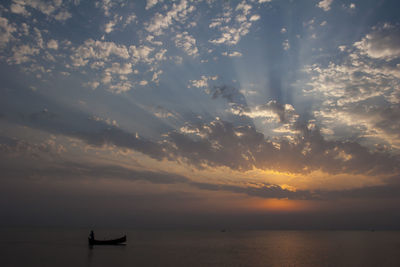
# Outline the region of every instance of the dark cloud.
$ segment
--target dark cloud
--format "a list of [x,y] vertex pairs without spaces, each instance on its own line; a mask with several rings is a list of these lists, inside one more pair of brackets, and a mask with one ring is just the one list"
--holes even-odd
[[57,145],[51,140],[33,144],[24,140],[20,140],[16,138],[8,138],[10,137],[0,135],[0,157],[9,158],[18,157],[39,158],[45,155],[53,157],[56,157],[62,149],[64,147]]
[[[307,173],[318,170],[333,174],[344,173],[375,175],[381,174],[394,175],[399,173],[399,157],[392,155],[385,151],[373,152],[356,142],[336,141],[325,140],[317,127],[309,129],[305,123],[298,122],[292,126],[298,133],[290,143],[287,139],[273,140],[258,131],[251,124],[239,125],[221,120],[216,120],[206,123],[199,119],[195,124],[187,126],[195,135],[177,131],[171,131],[165,134],[158,140],[147,139],[101,120],[94,120],[86,114],[49,102],[45,105],[37,104],[29,109],[38,111],[27,113],[8,114],[2,119],[13,123],[40,129],[53,134],[58,134],[78,138],[93,146],[102,146],[108,144],[137,151],[158,160],[167,159],[173,161],[182,161],[199,168],[210,166],[225,166],[234,170],[245,171],[255,168],[275,170],[296,173]],[[221,87],[214,92],[215,97],[222,97],[239,104],[246,105],[240,94],[235,88]],[[270,101],[265,107],[275,112],[283,123],[293,118],[292,110],[287,108],[275,101]],[[397,115],[388,111],[395,120]]]
[[244,116],[244,113],[250,111],[245,96],[236,88],[231,86],[225,85],[221,85],[219,86],[215,86],[211,89],[212,99],[222,98],[226,100],[232,110],[237,111],[234,113],[230,113],[230,120],[234,121],[236,124],[243,125],[249,125],[254,127],[253,119],[247,116]]
[[219,97],[221,97],[225,99],[230,103],[239,105],[245,107],[247,107],[247,102],[244,95],[237,89],[234,87],[226,85],[223,85],[219,86],[214,86],[211,93],[212,93],[212,98],[215,99]]
[[0,165],[3,176],[2,180],[24,180],[39,177],[53,182],[60,179],[64,181],[82,180],[89,179],[121,179],[129,181],[143,181],[155,184],[184,184],[201,190],[216,191],[223,191],[264,198],[312,199],[312,194],[307,191],[299,191],[295,192],[284,189],[278,185],[262,184],[257,187],[221,184],[217,184],[202,182],[197,182],[179,174],[157,171],[141,170],[137,170],[115,165],[102,165],[86,163],[68,162],[63,161],[62,163],[47,163],[46,165],[39,163],[29,166],[25,165],[22,169],[4,162]]
[[[323,199],[352,199],[356,198],[365,199],[394,199],[392,198],[399,199],[400,197],[400,184],[384,184],[386,185],[373,186],[369,186],[365,187],[346,190],[336,191],[324,191],[318,192],[319,197]],[[396,182],[399,183],[400,179]]]
[[[220,184],[197,181],[192,180],[185,176],[170,172],[143,170],[138,170],[116,165],[102,165],[90,163],[81,163],[61,160],[57,161],[43,163],[40,158],[35,159],[29,163],[16,165],[12,163],[12,159],[4,159],[0,165],[2,172],[1,181],[6,184],[11,181],[14,182],[21,180],[28,181],[41,181],[45,180],[54,182],[58,180],[65,182],[72,182],[77,180],[94,179],[121,179],[129,181],[143,181],[155,184],[181,184],[196,188],[200,190],[215,191],[223,191],[268,199],[272,198],[298,200],[325,200],[348,199],[367,199],[400,198],[400,176],[394,176],[386,181],[385,185],[370,186],[344,190],[298,190],[294,191],[283,188],[281,186],[267,183],[259,183],[253,186],[249,186],[230,184]],[[0,157],[9,151],[0,150]],[[48,151],[42,151],[44,154]]]
[[266,184],[260,187],[245,187],[232,185],[222,184],[211,184],[207,183],[191,182],[190,185],[194,186],[200,189],[214,191],[226,191],[236,193],[244,194],[255,197],[266,198],[291,199],[303,200],[308,199],[315,199],[312,193],[306,190],[292,191],[285,189],[278,185],[274,185]]
[[196,138],[181,132],[175,131],[169,132],[164,139],[156,142],[146,139],[101,121],[94,121],[72,113],[68,118],[60,115],[49,115],[50,112],[40,112],[33,117],[29,116],[22,122],[29,126],[42,129],[54,134],[61,134],[78,138],[93,146],[101,146],[108,144],[141,152],[157,160],[167,159],[172,161],[181,160],[199,168],[210,166],[225,166],[235,170],[244,171],[254,168],[267,169],[297,173],[306,173],[317,170],[335,174],[340,173],[367,174],[371,175],[382,174],[395,174],[399,172],[399,158],[386,152],[372,152],[365,147],[355,142],[328,141],[324,139],[317,128],[309,129],[303,125],[296,125],[300,132],[292,142],[285,140],[270,140],[251,126],[236,126],[232,123],[220,120],[216,120],[209,123],[199,123],[191,126],[193,132],[197,132]]
[[306,173],[316,170],[321,170],[332,174],[342,173],[365,174],[391,174],[399,172],[399,158],[384,152],[371,152],[366,148],[355,142],[326,141],[317,128],[309,129],[304,126],[297,126],[301,132],[293,142],[283,140],[274,142],[267,139],[253,127],[236,126],[225,121],[217,120],[192,130],[199,133],[196,140],[182,133],[173,132],[168,135],[168,151],[177,157],[185,160],[190,164],[200,167],[205,165],[216,166],[225,166],[237,170],[249,170],[253,168],[268,169],[298,173]]

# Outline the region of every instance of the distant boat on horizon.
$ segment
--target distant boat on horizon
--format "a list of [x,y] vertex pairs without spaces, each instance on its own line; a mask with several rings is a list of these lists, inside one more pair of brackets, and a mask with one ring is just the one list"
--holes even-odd
[[123,235],[125,236],[119,238],[107,240],[97,240],[93,238],[89,237],[88,240],[90,246],[97,245],[121,245],[127,241],[126,235]]

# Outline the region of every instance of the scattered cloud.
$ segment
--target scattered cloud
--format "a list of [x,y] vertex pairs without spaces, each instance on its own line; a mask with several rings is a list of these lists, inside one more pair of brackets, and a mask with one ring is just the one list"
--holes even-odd
[[65,21],[72,17],[71,13],[67,12],[69,11],[63,10],[61,11],[53,17],[57,20],[60,21]]
[[130,51],[132,55],[133,62],[136,63],[143,62],[147,63],[151,63],[153,61],[150,55],[154,50],[154,49],[148,46],[143,45],[136,47],[135,45],[131,45],[129,48]]
[[360,50],[362,54],[365,54],[372,58],[389,60],[394,59],[400,57],[400,27],[389,24],[385,24],[381,26],[374,27],[370,33],[363,37],[361,41],[355,43],[354,46]]
[[9,23],[8,19],[3,17],[0,17],[0,48],[1,48],[5,47],[8,42],[12,39],[12,34],[17,31],[15,25]]
[[331,5],[333,2],[333,0],[322,0],[324,1],[320,1],[317,5],[317,6],[325,11],[329,11],[331,9]]
[[212,80],[213,81],[217,80],[218,78],[218,76],[203,76],[205,75],[201,76],[201,79],[197,80],[190,80],[190,85],[188,87],[206,88],[210,87],[209,86],[208,81]]
[[[345,45],[339,47],[340,51],[346,55],[345,59],[339,63],[330,62],[328,66],[312,65],[308,70],[312,75],[310,84],[312,92],[321,94],[322,98],[321,108],[313,113],[326,128],[334,129],[343,134],[358,132],[359,138],[363,138],[365,143],[370,146],[378,141],[400,149],[399,133],[400,118],[396,115],[400,101],[400,71],[389,62],[400,57],[396,44],[398,30],[389,25],[383,27],[376,27],[358,42],[354,43],[353,47],[347,49]],[[378,105],[379,101],[384,101],[385,105]]]
[[113,7],[113,1],[111,0],[102,0],[98,2],[96,2],[96,7],[101,8],[103,11],[105,16],[110,16],[111,14],[111,12],[110,12]]
[[189,32],[182,32],[184,33],[180,33],[176,34],[175,41],[175,45],[178,47],[183,49],[187,54],[191,56],[196,57],[200,54],[196,45],[196,39],[192,36],[187,33]]
[[84,86],[89,87],[94,90],[95,89],[100,85],[100,83],[96,81],[92,81],[94,82],[90,82],[84,83]]
[[242,57],[242,53],[241,53],[237,51],[233,51],[231,52],[223,52],[222,54],[223,56],[234,57]]
[[32,56],[33,56],[38,54],[40,50],[38,48],[29,46],[30,45],[19,45],[21,46],[16,46],[12,48],[13,54],[13,56],[8,59],[8,63],[15,64],[19,64],[27,62],[32,60]]
[[[213,39],[209,40],[210,43],[218,45],[218,44],[235,45],[240,41],[241,37],[247,35],[249,31],[252,24],[251,22],[259,19],[259,15],[251,15],[252,6],[248,4],[244,1],[240,2],[233,11],[231,8],[226,10],[216,18],[212,19],[212,21],[209,25],[210,28],[216,28],[221,32],[220,37]],[[232,17],[236,19],[232,20]]]
[[48,1],[36,0],[13,0],[12,4],[10,8],[13,13],[20,14],[25,16],[29,16],[32,14],[26,8],[30,8],[38,11],[59,21],[64,21],[70,18],[71,14],[63,8],[63,2],[59,0]]
[[73,50],[74,54],[71,57],[74,66],[79,66],[86,65],[89,60],[94,60],[98,59],[99,60],[108,61],[111,56],[115,56],[119,57],[123,59],[128,59],[130,56],[128,50],[126,46],[117,44],[113,42],[100,41],[91,39],[88,39],[81,45]]
[[283,49],[285,50],[289,50],[290,48],[290,44],[288,39],[286,39],[282,44]]
[[104,29],[105,33],[111,33],[114,29],[115,25],[119,22],[120,18],[118,15],[115,15],[114,18],[107,23],[105,24]]
[[109,90],[114,93],[118,94],[129,91],[132,87],[132,83],[128,81],[122,81],[117,83],[109,86]]
[[147,10],[151,8],[157,4],[158,2],[158,0],[148,0],[146,1],[146,5],[145,9]]
[[11,4],[10,8],[11,12],[18,14],[19,14],[26,16],[30,16],[30,13],[26,10],[25,6],[15,2]]
[[260,15],[254,14],[256,15],[252,15],[249,20],[250,21],[256,21],[260,19],[261,18]]
[[53,39],[52,38],[49,42],[48,40],[47,46],[48,48],[56,50],[58,49],[58,41]]
[[137,18],[136,14],[132,13],[131,15],[127,16],[125,22],[123,26],[124,28],[137,20]]
[[146,26],[146,30],[156,36],[163,34],[163,31],[173,24],[173,22],[185,23],[188,18],[189,14],[195,10],[194,6],[190,6],[187,0],[181,0],[179,4],[173,3],[171,8],[164,15],[158,12],[153,16],[151,20]]

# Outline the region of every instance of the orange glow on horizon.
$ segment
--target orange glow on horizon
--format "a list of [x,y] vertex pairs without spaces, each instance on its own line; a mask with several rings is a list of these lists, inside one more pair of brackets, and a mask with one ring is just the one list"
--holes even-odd
[[278,212],[293,212],[309,210],[312,208],[312,204],[308,201],[295,200],[283,199],[278,199],[275,198],[271,199],[267,199],[259,201],[257,201],[256,208],[256,209],[260,210]]

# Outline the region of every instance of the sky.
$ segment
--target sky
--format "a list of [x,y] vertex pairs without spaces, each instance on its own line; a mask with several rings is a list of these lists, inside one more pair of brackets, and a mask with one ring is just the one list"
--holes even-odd
[[400,225],[400,23],[398,1],[380,0],[347,1],[343,0],[253,0],[229,1],[203,0],[91,1],[69,0],[13,0],[0,2],[0,208],[2,226],[41,226],[64,225],[84,226],[252,228],[263,229],[398,229]]

